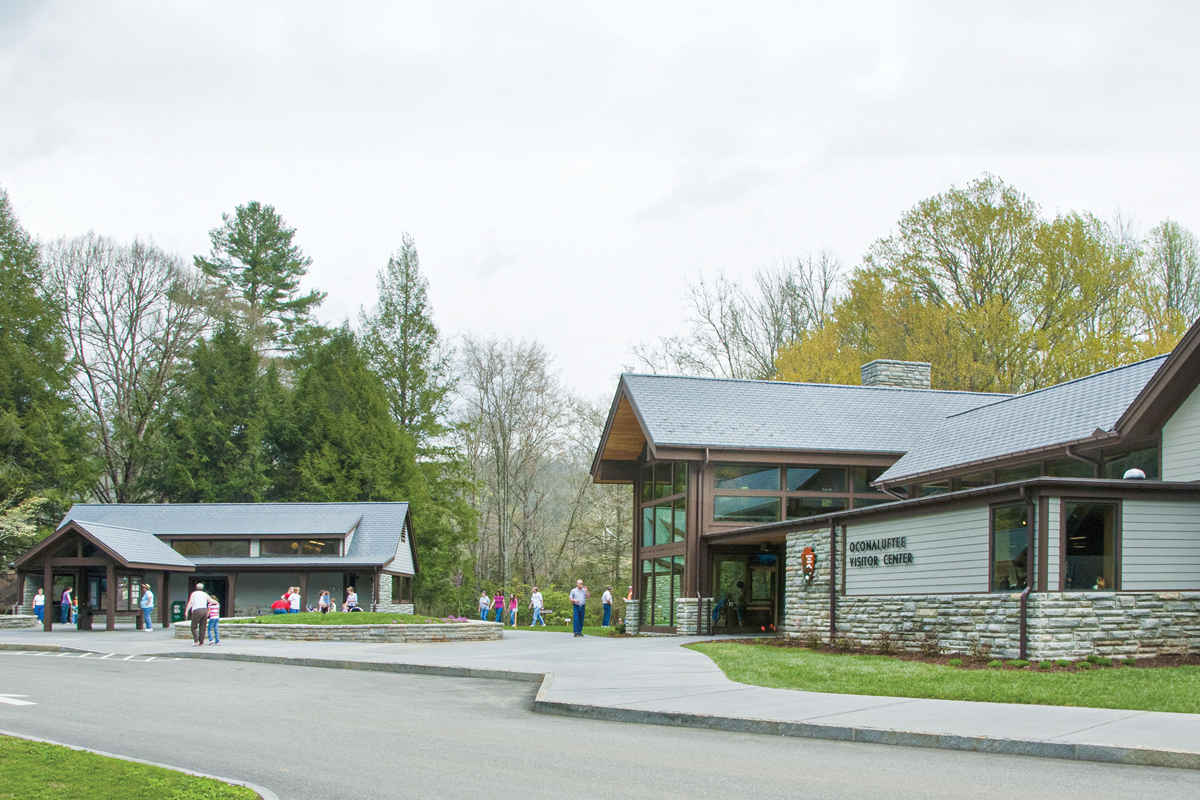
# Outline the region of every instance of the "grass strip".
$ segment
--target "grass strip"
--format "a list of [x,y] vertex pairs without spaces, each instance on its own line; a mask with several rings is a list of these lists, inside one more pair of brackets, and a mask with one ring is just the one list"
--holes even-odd
[[318,612],[302,612],[293,614],[270,614],[248,619],[223,620],[220,625],[253,624],[301,624],[318,625],[387,624],[412,624],[441,623],[449,621],[426,615],[414,615],[385,612],[358,612],[348,613],[338,612],[322,614]]
[[51,800],[85,798],[121,798],[125,800],[257,800],[258,794],[247,787],[235,786],[213,779],[197,777],[167,769],[102,756],[65,747],[0,735],[0,798],[17,797],[29,800]]
[[753,685],[829,693],[1121,709],[1189,713],[1200,713],[1200,667],[1188,666],[1156,668],[1104,667],[1077,673],[1024,670],[971,670],[873,655],[847,655],[765,645],[714,642],[686,645],[710,657],[732,681]]

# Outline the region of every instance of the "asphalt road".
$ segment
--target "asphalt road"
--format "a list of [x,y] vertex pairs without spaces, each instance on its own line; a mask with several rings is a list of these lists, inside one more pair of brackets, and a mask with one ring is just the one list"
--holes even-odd
[[529,711],[536,684],[196,660],[123,660],[0,653],[0,694],[23,694],[36,706],[0,705],[0,729],[248,781],[272,789],[284,800],[355,800],[362,798],[468,798],[472,800],[618,798],[685,799],[841,798],[899,800],[906,798],[1032,799],[1189,798],[1200,796],[1200,775],[1192,771],[1106,765],[613,723],[544,716]]

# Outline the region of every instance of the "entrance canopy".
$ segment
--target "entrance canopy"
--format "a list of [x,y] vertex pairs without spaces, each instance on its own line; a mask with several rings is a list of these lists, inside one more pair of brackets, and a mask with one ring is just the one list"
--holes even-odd
[[[133,592],[124,590],[131,578],[146,572],[158,572],[159,607],[165,610],[166,599],[163,590],[163,576],[171,572],[193,572],[195,564],[146,531],[72,519],[15,561],[18,573],[43,573],[43,589],[47,594],[43,625],[45,631],[52,630],[55,576],[64,574],[79,600],[84,588],[92,583],[103,588],[92,601],[102,606],[106,613],[106,628],[113,631],[117,612],[137,614],[137,607],[131,607]],[[118,585],[123,589],[121,599],[126,607],[119,608]]]

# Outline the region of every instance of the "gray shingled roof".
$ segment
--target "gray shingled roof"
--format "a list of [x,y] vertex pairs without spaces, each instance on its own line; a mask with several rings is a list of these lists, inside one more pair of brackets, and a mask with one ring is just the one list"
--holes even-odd
[[[408,540],[400,547],[400,538],[408,512],[408,502],[364,502],[355,503],[137,504],[77,504],[68,511],[59,526],[73,519],[85,519],[147,531],[155,535],[185,538],[219,535],[270,536],[285,535],[308,536],[343,536],[357,525],[346,555],[321,557],[318,564],[331,567],[341,564],[382,565],[396,558],[389,568],[412,574],[414,570]],[[210,557],[195,561],[209,565],[239,565],[243,559]],[[309,560],[287,557],[287,563],[302,567]],[[263,562],[254,558],[251,565]]]
[[738,449],[784,449],[896,453],[910,450],[947,416],[994,401],[996,394],[883,387],[873,387],[628,374],[622,376],[632,401],[645,424],[654,446],[716,447]]
[[947,418],[881,476],[879,482],[892,484],[903,483],[917,476],[1004,456],[1069,443],[1090,437],[1097,428],[1109,432],[1166,359],[1164,355],[982,406]]
[[128,564],[141,564],[186,567],[193,567],[193,563],[147,531],[99,523],[94,521],[75,519],[74,522]]

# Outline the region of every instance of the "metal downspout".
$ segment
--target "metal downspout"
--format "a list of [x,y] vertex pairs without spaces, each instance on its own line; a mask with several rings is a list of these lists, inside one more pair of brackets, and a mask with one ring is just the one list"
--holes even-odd
[[1021,486],[1020,494],[1027,506],[1026,586],[1020,595],[1019,628],[1019,658],[1027,661],[1028,653],[1028,598],[1033,587],[1036,561],[1034,557],[1036,522],[1036,505],[1033,498],[1029,495],[1025,486]]
[[1071,458],[1092,465],[1094,469],[1093,478],[1100,478],[1102,475],[1102,465],[1100,461],[1091,459],[1084,456],[1073,451],[1072,446],[1068,445],[1064,449],[1065,454]]

